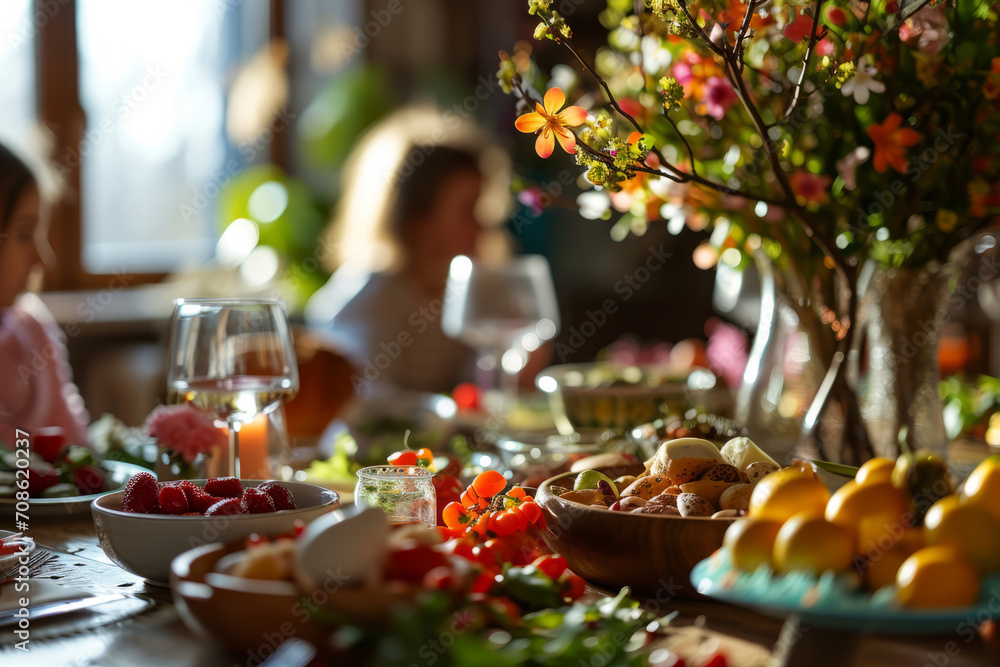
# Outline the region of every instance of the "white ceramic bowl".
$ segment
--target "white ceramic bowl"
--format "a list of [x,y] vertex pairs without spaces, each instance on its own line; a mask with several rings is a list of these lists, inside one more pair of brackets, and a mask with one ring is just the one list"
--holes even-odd
[[[274,535],[292,530],[297,519],[306,523],[340,506],[339,495],[335,492],[315,485],[289,481],[280,481],[294,496],[297,508],[272,513],[202,517],[127,513],[121,510],[123,491],[102,496],[92,502],[91,509],[99,542],[109,559],[124,569],[157,584],[169,586],[171,560],[176,556],[190,549],[212,543],[240,540],[251,534]],[[265,480],[240,480],[244,488],[255,487]],[[199,486],[204,486],[206,480],[191,480]]]

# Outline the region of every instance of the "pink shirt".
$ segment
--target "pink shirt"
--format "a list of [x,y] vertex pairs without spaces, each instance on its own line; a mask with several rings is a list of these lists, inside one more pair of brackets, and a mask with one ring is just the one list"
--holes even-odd
[[13,447],[16,428],[29,433],[44,427],[61,427],[68,443],[87,445],[87,426],[89,418],[78,390],[70,381],[71,374],[63,335],[50,312],[34,294],[25,294],[13,306],[2,311],[0,318],[0,441]]

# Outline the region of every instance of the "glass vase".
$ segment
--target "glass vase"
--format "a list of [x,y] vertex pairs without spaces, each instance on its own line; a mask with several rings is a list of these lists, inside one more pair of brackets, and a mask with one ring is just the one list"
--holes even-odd
[[[742,382],[737,394],[736,420],[745,425],[751,437],[762,443],[778,461],[788,458],[801,440],[803,420],[819,388],[833,355],[834,337],[829,325],[824,323],[815,305],[815,299],[807,293],[804,282],[787,270],[779,269],[762,251],[754,254],[755,264],[761,285],[759,319]],[[828,433],[823,437],[836,439],[836,434]]]
[[899,451],[900,430],[905,426],[911,447],[931,449],[944,456],[948,441],[943,423],[943,407],[939,391],[938,344],[941,326],[948,320],[948,282],[956,273],[956,264],[933,264],[919,269],[867,266],[859,281],[860,304],[858,321],[860,337],[858,348],[867,368],[860,373],[861,414],[866,424],[874,455],[894,458]]

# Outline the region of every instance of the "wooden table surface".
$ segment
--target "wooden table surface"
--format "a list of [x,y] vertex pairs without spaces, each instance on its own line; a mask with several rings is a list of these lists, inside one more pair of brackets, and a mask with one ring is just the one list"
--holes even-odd
[[[28,655],[7,646],[0,647],[0,665],[99,667],[171,666],[220,667],[257,664],[245,655],[227,653],[210,640],[196,635],[181,622],[174,608],[169,590],[150,586],[111,563],[98,545],[90,515],[70,518],[34,519],[30,533],[39,545],[52,549],[56,556],[42,566],[33,579],[48,579],[96,593],[120,592],[137,593],[153,598],[155,605],[132,619],[90,632],[54,639],[33,641]],[[886,637],[836,633],[777,620],[740,608],[712,602],[669,601],[661,606],[647,600],[648,607],[664,615],[676,609],[680,614],[671,622],[672,632],[663,640],[664,644],[690,644],[717,638],[735,667],[763,665],[783,666],[862,665],[866,667],[905,666],[961,667],[1000,665],[1000,642],[978,636],[966,643],[968,635],[899,637]]]

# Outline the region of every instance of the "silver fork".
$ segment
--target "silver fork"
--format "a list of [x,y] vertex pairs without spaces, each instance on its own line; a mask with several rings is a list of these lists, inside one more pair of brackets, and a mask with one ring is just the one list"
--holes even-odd
[[[54,556],[53,552],[40,548],[36,548],[29,556],[27,564],[28,572],[29,577],[35,574],[42,565]],[[18,575],[21,564],[17,562],[0,573],[0,585],[8,583],[14,580]]]

